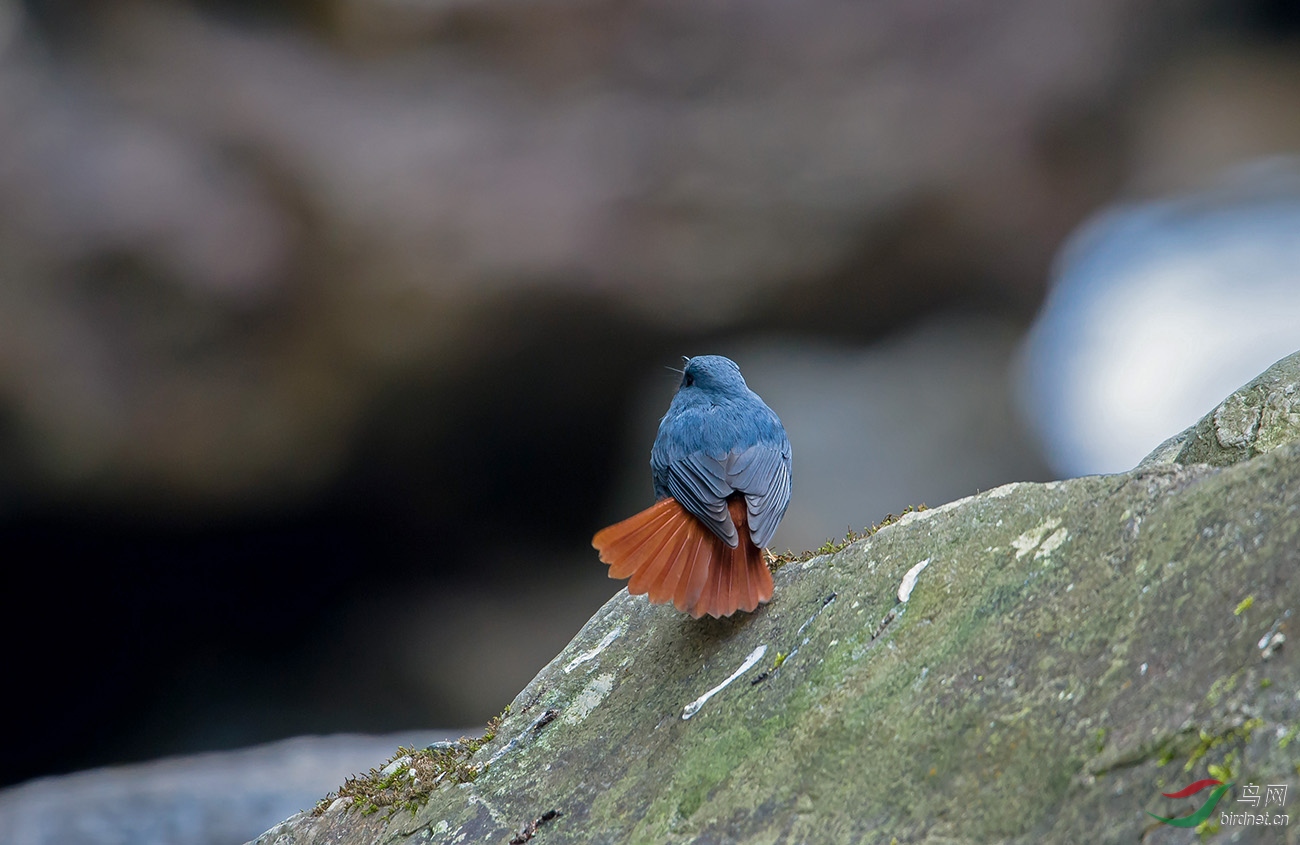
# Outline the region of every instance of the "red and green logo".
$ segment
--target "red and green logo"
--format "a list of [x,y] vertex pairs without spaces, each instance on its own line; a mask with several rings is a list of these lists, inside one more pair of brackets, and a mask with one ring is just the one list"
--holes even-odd
[[1181,817],[1162,817],[1148,811],[1148,815],[1167,825],[1184,828],[1193,828],[1207,820],[1225,793],[1232,787],[1233,783],[1224,783],[1214,778],[1208,778],[1197,781],[1182,789],[1171,793],[1161,793],[1165,798],[1178,799],[1189,797],[1207,788],[1214,787],[1213,791],[1200,808],[1190,815]]

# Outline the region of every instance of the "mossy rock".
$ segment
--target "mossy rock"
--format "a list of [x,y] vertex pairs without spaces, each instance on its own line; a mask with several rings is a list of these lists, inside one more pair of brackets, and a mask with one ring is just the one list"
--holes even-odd
[[1280,360],[1251,382],[1234,392],[1217,407],[1190,428],[1165,442],[1143,460],[1139,467],[1163,463],[1227,465],[1251,458],[1300,438],[1300,354],[1294,354]]
[[[494,739],[473,751],[476,779],[440,786],[422,807],[363,815],[340,800],[320,815],[297,815],[260,837],[259,845],[324,843],[693,842],[1159,843],[1201,841],[1296,842],[1298,828],[1217,827],[1217,812],[1198,832],[1163,825],[1149,815],[1185,816],[1210,793],[1174,801],[1160,796],[1202,778],[1288,786],[1288,803],[1300,802],[1300,661],[1291,629],[1300,594],[1300,437],[1292,419],[1290,442],[1262,442],[1231,443],[1237,461],[1152,461],[1129,473],[1040,484],[1012,484],[904,518],[835,553],[787,565],[776,572],[776,598],[754,614],[700,622],[621,592],[601,609],[575,638],[516,698]],[[1300,355],[1284,360],[1291,374],[1273,387],[1293,397]],[[899,602],[899,588],[910,571],[916,579],[907,601]],[[1173,455],[1195,454],[1189,436]],[[1231,792],[1222,809],[1243,810]],[[1256,406],[1273,408],[1270,387]]]

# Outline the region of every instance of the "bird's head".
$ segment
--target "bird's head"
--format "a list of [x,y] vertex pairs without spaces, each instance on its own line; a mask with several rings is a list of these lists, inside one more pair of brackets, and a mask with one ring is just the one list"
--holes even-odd
[[689,390],[724,395],[743,393],[747,391],[747,386],[737,364],[726,357],[714,355],[703,355],[686,359],[679,392]]

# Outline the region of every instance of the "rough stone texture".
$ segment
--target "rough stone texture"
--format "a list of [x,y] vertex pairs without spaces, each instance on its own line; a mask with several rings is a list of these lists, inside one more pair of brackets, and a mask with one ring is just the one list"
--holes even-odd
[[1216,466],[1226,466],[1270,451],[1300,438],[1300,352],[1281,359],[1254,380],[1234,392],[1212,411],[1191,427],[1162,444],[1142,461],[1140,467],[1171,463],[1184,464],[1206,463]]
[[[473,784],[442,788],[419,813],[361,816],[339,803],[321,817],[298,815],[262,835],[258,845],[382,842],[506,842],[550,810],[561,814],[537,827],[538,842],[1103,842],[1190,842],[1196,833],[1157,825],[1144,811],[1181,816],[1197,805],[1160,798],[1221,766],[1236,783],[1287,784],[1294,805],[1300,760],[1300,658],[1285,643],[1300,596],[1300,441],[1223,466],[1170,464],[1046,484],[1014,483],[905,518],[838,552],[781,568],[774,602],[752,615],[701,623],[620,592],[519,695],[497,737],[474,758],[485,769]],[[1298,829],[1224,828],[1225,841],[1296,842]],[[905,605],[897,594],[909,571],[917,580]]]

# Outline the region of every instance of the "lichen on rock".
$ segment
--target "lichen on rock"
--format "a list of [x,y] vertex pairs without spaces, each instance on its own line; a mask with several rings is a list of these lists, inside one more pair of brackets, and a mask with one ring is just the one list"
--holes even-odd
[[1300,438],[1300,354],[1293,354],[1278,361],[1259,376],[1227,397],[1222,403],[1193,426],[1162,444],[1145,459],[1140,466],[1174,462],[1182,464],[1202,463],[1223,466],[1259,455]]

